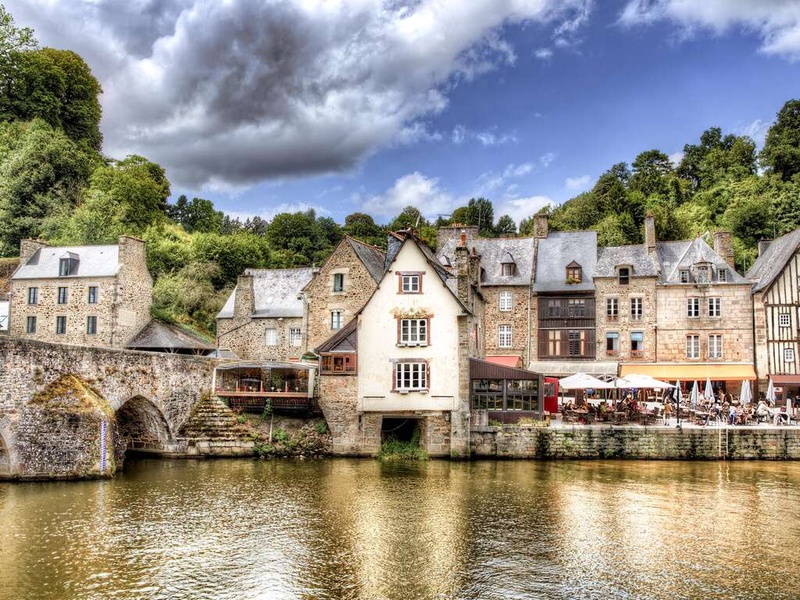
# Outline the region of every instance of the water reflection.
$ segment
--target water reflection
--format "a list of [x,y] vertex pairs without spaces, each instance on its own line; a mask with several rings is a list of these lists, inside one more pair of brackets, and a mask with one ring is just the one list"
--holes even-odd
[[510,598],[599,598],[796,597],[794,558],[800,550],[800,463],[508,462],[381,464],[371,460],[287,461],[241,461],[145,461],[129,463],[125,475],[106,482],[0,485],[0,598]]

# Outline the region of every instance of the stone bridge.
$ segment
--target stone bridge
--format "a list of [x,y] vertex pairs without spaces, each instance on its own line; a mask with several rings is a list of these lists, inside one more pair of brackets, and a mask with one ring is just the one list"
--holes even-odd
[[182,355],[72,346],[23,340],[2,336],[0,340],[0,477],[36,478],[79,477],[111,475],[121,462],[126,448],[173,452],[179,449],[176,438],[200,398],[211,391],[214,368],[219,362],[215,359]]

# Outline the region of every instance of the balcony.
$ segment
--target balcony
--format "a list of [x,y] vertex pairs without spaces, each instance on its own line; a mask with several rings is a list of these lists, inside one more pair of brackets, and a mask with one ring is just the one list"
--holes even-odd
[[215,374],[214,394],[227,400],[231,408],[251,412],[262,412],[267,404],[267,398],[274,412],[288,412],[309,411],[315,406],[314,397],[314,379],[316,371],[316,366],[302,363],[271,363],[236,363],[218,367]]

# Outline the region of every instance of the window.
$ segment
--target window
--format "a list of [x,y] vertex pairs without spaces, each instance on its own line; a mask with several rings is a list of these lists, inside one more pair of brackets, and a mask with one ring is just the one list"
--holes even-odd
[[400,282],[399,293],[412,294],[421,293],[422,281],[421,273],[400,273],[399,276]]
[[346,353],[341,354],[330,354],[322,356],[322,373],[356,373],[356,354]]
[[423,345],[427,345],[428,339],[428,319],[410,319],[399,319],[399,334],[398,345]]
[[265,331],[265,346],[277,346],[277,330],[274,328],[267,328]]
[[561,356],[561,338],[560,331],[548,331],[548,337],[547,356]]
[[689,358],[695,359],[700,357],[699,339],[699,335],[692,334],[686,336],[686,357]]
[[700,315],[699,302],[699,298],[687,298],[687,318],[698,318]]
[[67,304],[68,298],[68,287],[58,287],[58,304]]
[[790,314],[786,313],[784,313],[779,315],[779,326],[782,327],[790,327],[791,323],[791,318]]
[[795,362],[795,357],[794,348],[785,348],[784,351],[784,361],[792,363]]
[[728,280],[728,270],[725,268],[719,268],[717,272],[717,280],[720,282],[727,282]]
[[643,317],[643,298],[630,298],[630,320],[641,320]]
[[631,357],[635,358],[639,358],[643,357],[644,353],[644,332],[631,332],[630,339]]
[[712,318],[717,318],[721,317],[721,297],[712,297],[708,299],[708,316]]
[[290,345],[297,347],[301,345],[302,339],[301,328],[289,328],[289,335]]
[[499,325],[498,340],[498,348],[512,348],[512,325]]
[[690,275],[689,270],[683,269],[679,271],[680,284],[681,283],[690,283]]
[[29,287],[28,290],[28,304],[38,304],[38,287]]
[[610,356],[617,356],[619,352],[619,333],[615,332],[608,332],[606,335],[606,354]]
[[618,283],[621,285],[628,285],[630,278],[630,269],[627,267],[620,267],[618,271]]
[[67,319],[66,316],[56,316],[56,334],[65,334],[66,332]]
[[515,267],[514,263],[503,263],[501,266],[501,276],[513,276],[515,271]]
[[428,386],[428,366],[426,362],[397,362],[395,365],[395,390],[400,391],[418,391],[427,390]]
[[571,284],[578,283],[582,282],[582,268],[574,262],[567,266],[566,271],[566,282]]
[[504,291],[499,293],[499,310],[505,312],[512,310],[512,303],[513,297],[511,291]]
[[568,313],[570,317],[586,317],[586,299],[568,299]]
[[561,302],[558,300],[547,300],[547,313],[549,318],[557,318],[561,317]]
[[619,306],[619,302],[617,298],[606,298],[606,315],[608,321],[616,321],[618,318]]
[[697,270],[697,283],[709,283],[710,279],[710,274],[708,266],[699,266]]
[[27,316],[26,332],[29,334],[36,334],[36,316]]
[[342,292],[344,288],[344,274],[338,273],[333,275],[333,292]]
[[585,340],[585,333],[582,331],[573,330],[568,332],[569,348],[569,356],[581,356],[584,354]]
[[59,276],[66,276],[70,275],[70,258],[61,258],[59,262]]
[[97,332],[97,316],[87,316],[87,328],[86,333],[89,335],[95,335]]
[[709,334],[709,347],[708,352],[709,358],[722,358],[723,354],[722,335],[718,334]]
[[94,286],[90,286],[88,289],[88,304],[96,304],[98,301],[98,287]]
[[342,328],[342,324],[343,310],[332,310],[331,313],[331,330],[338,330]]

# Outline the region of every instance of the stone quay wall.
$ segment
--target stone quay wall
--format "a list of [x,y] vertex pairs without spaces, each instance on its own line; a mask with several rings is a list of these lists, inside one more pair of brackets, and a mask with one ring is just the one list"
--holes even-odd
[[800,428],[785,427],[701,428],[661,428],[625,427],[605,428],[591,427],[568,429],[508,425],[493,427],[472,427],[471,454],[473,458],[574,459],[606,459],[691,460],[800,460]]

